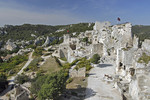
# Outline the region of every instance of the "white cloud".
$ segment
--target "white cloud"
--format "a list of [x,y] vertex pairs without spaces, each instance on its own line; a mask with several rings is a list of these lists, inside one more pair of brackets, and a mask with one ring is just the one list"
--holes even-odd
[[77,23],[83,20],[81,20],[81,19],[76,16],[72,15],[73,14],[66,11],[60,10],[59,11],[53,10],[46,11],[46,13],[42,12],[44,13],[37,12],[27,11],[20,9],[22,10],[17,9],[7,8],[0,8],[0,26],[2,26],[6,24],[11,24],[15,25],[27,23],[36,24],[44,24],[55,25],[66,24]]

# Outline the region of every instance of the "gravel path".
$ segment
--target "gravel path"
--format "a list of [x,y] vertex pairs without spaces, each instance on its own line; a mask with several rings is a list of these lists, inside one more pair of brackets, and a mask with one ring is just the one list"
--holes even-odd
[[105,64],[100,64],[97,66],[96,66],[92,69],[91,70],[89,74],[88,81],[88,85],[86,91],[86,95],[85,100],[122,100],[120,95],[118,91],[116,90],[118,89],[113,88],[113,83],[108,83],[102,79],[104,78],[103,77],[105,74],[110,75],[114,75],[115,73],[115,69],[113,65],[108,63],[103,63]]

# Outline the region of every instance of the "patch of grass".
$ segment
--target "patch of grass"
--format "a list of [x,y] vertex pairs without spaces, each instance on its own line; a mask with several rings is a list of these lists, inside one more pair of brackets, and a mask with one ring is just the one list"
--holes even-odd
[[72,79],[74,80],[68,84],[67,84],[66,88],[69,89],[76,89],[77,87],[77,83],[79,86],[80,84],[82,88],[86,87],[85,88],[87,87],[87,78],[81,77],[76,77]]
[[58,58],[54,56],[55,60],[59,65],[59,66],[63,66],[62,65]]
[[72,82],[73,80],[74,79],[70,77],[66,82],[67,84]]
[[78,59],[74,60],[71,64],[70,62],[70,66],[72,66],[76,64],[79,60],[80,59]]
[[53,53],[45,53],[44,56],[48,56],[52,54]]
[[98,54],[94,54],[92,58],[90,59],[91,63],[98,64],[100,59],[100,56]]
[[132,47],[128,47],[126,48],[122,48],[122,50],[127,51]]
[[66,61],[68,60],[64,57],[59,59],[62,59],[60,60]]
[[144,63],[148,64],[148,63],[150,60],[150,56],[146,55],[146,53],[143,53],[141,57],[138,59],[138,63]]
[[40,70],[43,70],[43,72],[48,74],[54,72],[59,71],[61,68],[57,62],[56,62],[55,58],[51,57],[49,58],[48,58],[44,64],[40,67]]
[[36,57],[38,58],[34,58],[27,68],[24,69],[24,71],[29,71],[27,70],[36,71],[38,70],[38,66],[41,61],[42,61],[44,60],[40,57]]

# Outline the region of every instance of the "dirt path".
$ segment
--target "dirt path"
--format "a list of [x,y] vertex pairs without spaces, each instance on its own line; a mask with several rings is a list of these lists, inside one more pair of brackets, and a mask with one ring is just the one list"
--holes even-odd
[[107,83],[107,82],[103,80],[103,77],[105,74],[110,75],[114,75],[115,73],[115,69],[113,65],[109,63],[104,63],[102,64],[98,64],[100,65],[96,66],[90,71],[88,79],[88,85],[86,91],[86,95],[85,100],[122,100],[120,95],[118,91],[116,90],[118,89],[113,88],[114,86],[113,87],[113,82],[109,83]]

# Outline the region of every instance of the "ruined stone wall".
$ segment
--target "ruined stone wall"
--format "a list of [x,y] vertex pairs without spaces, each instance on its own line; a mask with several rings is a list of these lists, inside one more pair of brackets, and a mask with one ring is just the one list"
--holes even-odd
[[95,24],[93,28],[93,30],[96,30],[100,32],[102,30],[104,30],[102,29],[111,25],[110,22],[106,21],[104,22],[95,22]]
[[86,68],[84,67],[82,68],[81,68],[77,70],[76,69],[72,70],[69,74],[70,77],[85,77]]
[[68,50],[69,46],[66,44],[61,44],[59,47],[59,52],[58,50],[60,58],[66,57],[67,59],[68,55]]
[[133,49],[127,49],[129,50],[125,50],[121,51],[123,52],[123,58],[122,59],[124,60],[122,61],[125,66],[132,66],[133,62],[133,58],[135,50]]
[[70,39],[70,38],[69,34],[65,34],[64,37],[63,45],[64,44],[68,44]]
[[150,52],[150,40],[146,39],[145,39],[143,43],[142,41],[142,49],[147,51]]
[[91,49],[92,53],[93,54],[98,54],[102,56],[103,54],[103,44],[101,43],[97,44],[93,44],[92,47],[92,51]]
[[114,25],[112,28],[112,32],[111,37],[115,39],[119,42],[120,46],[120,48],[132,47],[132,40],[133,36],[132,38],[131,26],[132,27],[131,23],[124,23],[126,24]]
[[138,38],[135,36],[134,35],[133,42],[133,48],[138,49],[139,43],[139,38]]
[[19,95],[16,96],[15,100],[29,100],[29,99],[28,95],[26,91],[22,91]]

